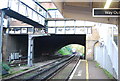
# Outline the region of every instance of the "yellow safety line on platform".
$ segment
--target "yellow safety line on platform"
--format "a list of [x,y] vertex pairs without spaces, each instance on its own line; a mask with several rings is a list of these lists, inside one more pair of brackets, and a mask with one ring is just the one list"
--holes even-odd
[[89,77],[88,66],[88,61],[86,59],[86,77],[87,81],[88,81]]

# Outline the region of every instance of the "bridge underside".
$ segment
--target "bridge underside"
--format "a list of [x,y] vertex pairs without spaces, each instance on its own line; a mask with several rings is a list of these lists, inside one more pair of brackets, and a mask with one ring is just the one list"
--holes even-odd
[[45,54],[49,55],[53,55],[61,48],[67,45],[72,44],[77,44],[82,45],[86,47],[86,35],[74,34],[76,35],[72,34],[53,34],[50,36],[46,36],[38,37],[34,39],[34,57],[36,58],[37,57],[38,58],[42,56],[43,55],[47,55]]
[[37,28],[44,28],[44,26],[35,21],[31,19],[26,17],[27,16],[24,16],[19,13],[14,11],[9,8],[3,8],[5,9],[1,9],[4,11],[5,15],[10,16],[8,17],[14,18],[28,24],[33,26]]

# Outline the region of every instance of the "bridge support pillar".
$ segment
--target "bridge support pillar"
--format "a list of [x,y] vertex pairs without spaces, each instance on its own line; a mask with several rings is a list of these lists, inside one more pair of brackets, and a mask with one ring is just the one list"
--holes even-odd
[[[4,16],[5,15],[4,11],[1,12],[0,23],[0,74],[1,76],[2,74],[2,64],[1,66],[2,62],[2,55],[3,57],[2,52],[2,45],[3,33],[3,28]],[[3,77],[0,76],[0,77],[1,78]]]
[[29,41],[28,39],[28,62],[27,63],[29,67],[33,66],[33,45],[34,47],[33,42],[34,41],[32,36],[30,34],[28,37]]
[[33,66],[33,59],[34,49],[33,51],[34,45],[34,39],[35,37],[46,36],[51,36],[48,34],[42,34],[40,35],[28,35],[28,60],[27,64],[29,67]]

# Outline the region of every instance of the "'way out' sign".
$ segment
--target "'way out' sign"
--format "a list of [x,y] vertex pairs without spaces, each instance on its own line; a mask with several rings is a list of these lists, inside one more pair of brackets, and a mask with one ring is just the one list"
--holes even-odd
[[95,17],[120,17],[120,8],[111,8],[107,9],[99,8],[93,8],[93,14],[92,12],[94,18]]

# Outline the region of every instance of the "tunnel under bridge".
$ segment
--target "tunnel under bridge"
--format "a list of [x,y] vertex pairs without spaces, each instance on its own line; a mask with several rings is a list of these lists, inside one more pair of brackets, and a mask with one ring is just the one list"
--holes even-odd
[[[49,36],[44,36],[36,37],[34,40],[34,54],[33,52],[34,58],[42,57],[40,56],[45,55],[54,55],[58,50],[67,45],[72,44],[78,44],[84,46],[85,48],[84,50],[86,50],[86,39],[86,35],[84,34],[52,34]],[[86,57],[86,53],[84,58],[85,60]]]

